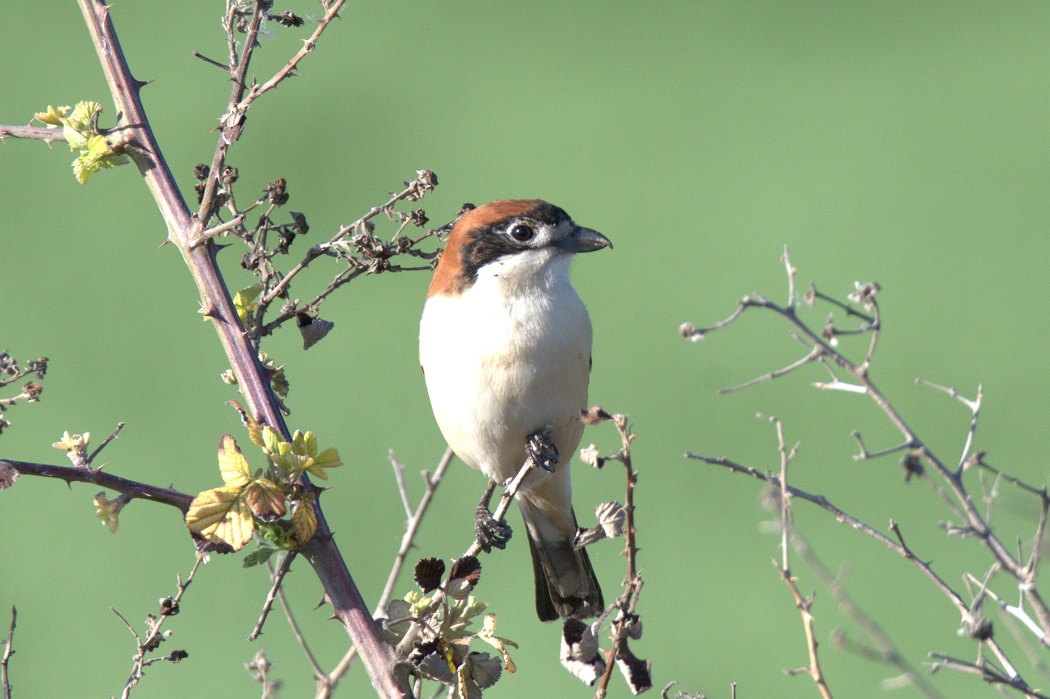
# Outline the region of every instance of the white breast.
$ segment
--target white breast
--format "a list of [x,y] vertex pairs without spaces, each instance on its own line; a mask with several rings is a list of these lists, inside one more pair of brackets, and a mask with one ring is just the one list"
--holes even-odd
[[447,442],[464,462],[500,482],[514,475],[524,462],[526,437],[549,423],[554,426],[553,438],[565,465],[578,445],[582,430],[578,412],[586,407],[592,328],[585,308],[568,279],[569,255],[553,258],[542,275],[527,281],[501,270],[496,262],[483,270],[474,284],[458,297],[434,296],[426,302],[420,328],[420,357],[434,414]]

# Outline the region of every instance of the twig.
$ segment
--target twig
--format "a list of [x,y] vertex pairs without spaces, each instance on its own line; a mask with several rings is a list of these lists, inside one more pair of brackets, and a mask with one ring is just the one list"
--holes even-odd
[[97,455],[113,440],[118,436],[125,424],[125,421],[120,421],[114,430],[87,458],[87,463],[91,464]]
[[193,56],[198,58],[207,63],[222,69],[226,70],[228,66],[220,62],[203,55],[196,50],[193,50],[192,53]]
[[[374,616],[379,616],[384,612],[399,578],[409,551],[412,547],[425,515],[443,478],[454,457],[454,453],[451,448],[446,448],[433,474],[423,471],[423,478],[426,488],[415,510],[406,524],[406,529],[386,583],[375,608]],[[332,671],[328,673],[323,682],[319,681],[315,699],[327,699],[345,675],[358,652],[352,646]]]
[[388,452],[388,457],[395,475],[395,479],[398,489],[407,517],[411,519],[413,512],[409,498],[404,477],[404,465],[397,460],[394,450],[390,449]]
[[[832,699],[832,695],[819,661],[818,648],[814,626],[814,619],[812,611],[813,598],[802,595],[791,572],[789,557],[789,542],[792,535],[790,494],[787,488],[787,474],[788,468],[798,449],[798,443],[789,452],[786,448],[782,424],[779,420],[773,417],[767,417],[769,421],[775,425],[780,459],[780,488],[781,562],[773,562],[791,593],[802,619],[809,659],[808,665],[802,670],[811,677],[824,699]],[[793,675],[799,671],[787,671]],[[790,296],[793,296],[793,284]]]
[[1018,678],[1010,678],[986,662],[979,663],[973,663],[940,653],[930,653],[930,657],[938,661],[932,666],[931,671],[936,672],[940,667],[980,676],[986,682],[990,684],[999,684],[1007,686],[1023,693],[1025,697],[1032,699],[1050,699],[1050,695],[1044,694],[1031,688],[1022,680]]
[[1023,608],[1009,604],[992,590],[986,587],[986,583],[977,580],[972,574],[966,573],[965,577],[968,581],[982,585],[982,593],[990,598],[997,603],[1001,611],[1017,619],[1043,644],[1045,644],[1045,635],[1039,626],[1026,612]]
[[[428,609],[418,615],[418,619],[413,622],[398,644],[396,650],[400,656],[405,656],[416,643],[422,632],[422,624],[417,620],[427,618],[432,610],[436,609],[446,601],[445,590],[451,578],[449,577],[441,587],[435,591]],[[492,513],[493,519],[498,522],[503,522],[507,511],[526,476],[535,468],[540,468],[529,456],[515,476],[508,482],[504,484],[504,491],[496,508]],[[483,549],[476,537],[462,557],[476,557]],[[547,425],[544,429],[545,435],[549,435],[551,427]],[[451,576],[451,568],[447,574]]]
[[875,316],[869,315],[857,310],[852,306],[819,291],[812,282],[806,296],[813,299],[817,299],[835,306],[846,312],[847,316],[853,316],[861,319],[869,324],[873,324],[876,320]]
[[971,400],[962,395],[953,387],[947,387],[918,377],[914,380],[916,384],[934,389],[944,393],[950,397],[957,400],[965,406],[972,412],[977,412],[980,405],[980,397],[982,393],[982,389],[979,385],[978,392],[978,400]]
[[11,356],[8,351],[0,351],[0,388],[21,380],[27,376],[34,374],[41,380],[45,377],[49,361],[47,357],[41,357],[27,361],[25,368],[21,366],[17,359]]
[[[382,205],[374,207],[351,224],[342,227],[328,241],[311,247],[303,259],[266,292],[259,301],[259,307],[263,311],[286,291],[290,282],[317,258],[331,253],[334,247],[347,237],[351,232],[362,229],[368,221],[381,213],[389,213],[395,204],[401,201],[418,197],[421,191],[426,191],[433,174],[428,171],[419,171],[416,178],[405,183],[405,188],[394,194]],[[359,269],[351,268],[340,273],[327,290],[306,305],[313,308],[337,287],[359,275],[367,271],[366,267]],[[277,327],[296,315],[296,311],[287,311],[261,328],[260,335],[268,335]],[[438,231],[431,231],[412,241],[413,245]]]
[[12,693],[9,677],[9,663],[11,655],[13,655],[13,637],[16,626],[17,612],[16,607],[12,604],[11,611],[11,621],[4,648],[4,652],[0,658],[0,688],[2,692],[3,699],[12,699]]
[[[796,487],[784,484],[791,497],[805,500],[820,507],[831,514],[839,521],[869,536],[904,558],[920,569],[948,598],[966,619],[969,615],[969,606],[962,597],[934,572],[930,564],[920,559],[904,544],[902,535],[896,522],[890,521],[890,528],[899,539],[896,541],[834,505],[823,496],[811,494]],[[735,473],[745,474],[768,483],[777,489],[782,488],[778,477],[764,473],[754,468],[741,465],[723,457],[709,457],[686,452],[685,457],[703,461],[710,464],[724,467]]]
[[718,394],[726,394],[739,391],[767,381],[770,381],[790,373],[820,358],[823,352],[820,347],[814,346],[809,353],[800,359],[785,367],[768,373],[750,380],[742,384],[718,390]]
[[898,445],[871,452],[868,451],[859,431],[854,430],[851,434],[858,443],[859,451],[853,458],[858,461],[873,459],[914,448],[912,444],[906,442]]
[[406,529],[386,583],[375,608],[375,615],[381,614],[392,595],[403,566],[427,511],[442,480],[454,457],[454,453],[451,448],[447,448],[438,463],[433,475],[424,473],[425,490],[415,510],[406,525]]
[[797,304],[796,287],[796,279],[797,269],[792,265],[790,260],[787,246],[785,244],[782,256],[781,261],[785,266],[788,283],[788,291],[787,308],[795,308]]
[[272,584],[264,601],[263,607],[257,622],[253,630],[247,638],[249,642],[256,640],[261,635],[263,626],[281,587],[285,575],[289,572],[291,564],[297,554],[296,550],[291,550],[284,555],[277,569],[273,569],[268,560],[267,567],[272,579]]
[[189,244],[191,249],[201,246],[210,240],[240,225],[244,222],[245,212],[241,212],[232,219],[219,225],[205,231],[194,241]]
[[983,401],[983,385],[978,385],[976,399],[970,400],[960,395],[955,389],[941,386],[917,377],[916,383],[942,391],[951,397],[956,399],[971,411],[971,421],[962,453],[957,466],[957,473],[961,474],[968,462],[978,422],[981,405]]
[[293,634],[303,651],[315,674],[315,679],[320,682],[320,678],[324,677],[324,672],[315,656],[311,650],[301,629],[298,624],[285,594],[283,587],[277,588],[277,597],[280,602],[290,628]]
[[346,0],[332,0],[326,7],[324,16],[316,20],[318,26],[310,37],[304,41],[304,46],[272,77],[261,85],[253,86],[248,94],[241,103],[240,108],[246,112],[254,100],[277,86],[283,80],[292,75],[306,55],[314,50],[320,37],[332,20],[336,18],[345,1]]
[[[856,623],[876,645],[875,650],[857,646],[858,652],[868,652],[866,657],[889,664],[896,668],[909,683],[929,699],[944,699],[937,689],[903,657],[879,624],[856,605],[846,591],[845,585],[838,576],[834,576],[812,550],[806,540],[796,531],[792,531],[792,542],[795,549],[803,558],[807,565],[830,592],[840,610]],[[840,641],[843,645],[847,645],[843,637]]]
[[143,677],[144,669],[156,662],[169,661],[177,663],[186,656],[183,651],[175,651],[167,656],[146,659],[147,654],[157,649],[166,638],[161,633],[161,628],[165,620],[179,612],[181,599],[192,582],[195,574],[202,563],[207,558],[207,554],[197,553],[195,564],[184,581],[181,575],[177,576],[177,592],[175,596],[162,600],[160,616],[147,615],[147,633],[143,639],[125,617],[112,607],[111,611],[123,621],[137,642],[137,651],[133,659],[132,671],[122,691],[121,699],[128,699],[132,690]]
[[[609,419],[613,422],[621,439],[621,450],[603,459],[616,460],[623,464],[625,473],[625,507],[626,521],[624,529],[625,547],[623,553],[627,558],[627,575],[624,581],[625,590],[602,616],[601,623],[615,609],[618,613],[612,624],[612,646],[606,654],[606,667],[598,682],[595,698],[602,699],[606,695],[616,661],[626,649],[626,644],[630,626],[638,621],[635,612],[644,582],[638,573],[637,562],[638,547],[636,538],[637,532],[634,521],[634,491],[638,476],[633,467],[631,444],[635,435],[629,431],[628,419],[625,414],[610,414],[596,404],[585,413],[584,422],[589,425]],[[636,694],[649,687],[642,688],[631,686],[631,691]]]

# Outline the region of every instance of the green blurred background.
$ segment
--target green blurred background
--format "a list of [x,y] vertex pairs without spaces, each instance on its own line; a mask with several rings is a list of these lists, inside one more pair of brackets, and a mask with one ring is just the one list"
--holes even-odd
[[[959,404],[912,383],[916,376],[987,395],[978,441],[993,463],[1037,484],[1044,480],[1050,373],[1046,355],[1047,128],[1050,4],[1033,3],[359,2],[350,5],[296,78],[258,103],[228,161],[239,168],[242,202],[278,176],[288,179],[292,210],[306,212],[316,243],[383,200],[422,167],[436,170],[442,185],[422,203],[434,224],[449,220],[463,203],[511,197],[545,197],[614,240],[615,249],[577,260],[574,278],[596,328],[591,400],[631,416],[635,429],[645,637],[631,648],[652,661],[656,691],[669,681],[713,697],[785,697],[816,696],[811,680],[782,674],[807,662],[799,616],[770,561],[778,552],[754,482],[681,457],[687,449],[772,469],[776,458],[774,432],[755,412],[781,416],[789,439],[802,441],[792,480],[881,528],[896,517],[915,549],[959,588],[962,570],[985,570],[973,541],[946,540],[935,524],[949,516],[923,485],[904,486],[896,460],[854,463],[851,429],[861,429],[873,449],[898,439],[869,400],[810,388],[818,369],[725,397],[715,391],[788,363],[803,352],[780,323],[757,314],[696,346],[677,336],[681,321],[712,324],[749,291],[784,299],[783,246],[788,245],[801,282],[842,297],[856,281],[878,280],[886,322],[873,375],[923,437],[951,462],[961,450],[969,415]],[[227,366],[213,331],[197,314],[197,295],[175,248],[164,247],[164,226],[134,167],[104,172],[84,187],[74,182],[65,145],[9,141],[0,146],[2,293],[0,345],[21,359],[51,357],[42,403],[9,411],[14,426],[0,438],[0,457],[64,463],[50,444],[66,430],[103,437],[122,419],[128,426],[104,454],[112,473],[195,492],[219,484],[214,452],[221,433],[243,434],[218,375]],[[191,544],[174,510],[133,502],[114,537],[93,518],[93,488],[24,478],[0,499],[4,531],[0,580],[0,625],[12,603],[20,610],[12,677],[17,698],[118,695],[131,665],[132,639],[109,605],[137,624],[193,565]],[[417,365],[416,334],[428,274],[360,278],[324,307],[334,333],[307,354],[291,328],[265,346],[289,371],[291,426],[312,429],[348,463],[333,475],[324,508],[364,596],[372,604],[385,580],[405,519],[387,458],[390,447],[407,466],[413,497],[443,450]],[[180,184],[190,192],[193,166],[210,159],[229,84],[190,51],[223,58],[222,2],[161,3],[124,0],[111,11],[135,76],[155,82],[143,93],[153,126]],[[259,642],[246,644],[269,582],[261,570],[243,571],[239,556],[213,557],[189,590],[168,647],[190,652],[184,664],[152,666],[135,697],[258,696],[242,665],[263,646],[288,697],[312,696],[309,668],[277,612]],[[797,522],[828,566],[845,569],[849,591],[918,666],[932,650],[973,658],[973,643],[957,637],[958,614],[911,565],[801,502]],[[0,122],[19,124],[46,107],[93,98],[114,118],[107,89],[76,4],[16,2],[6,5],[0,44]],[[529,558],[517,537],[507,552],[486,558],[479,596],[493,602],[501,633],[519,642],[518,671],[490,690],[491,697],[591,696],[556,664],[558,627],[534,619]],[[471,513],[484,484],[460,464],[442,485],[417,553],[452,558],[469,544]],[[873,697],[892,672],[825,642],[837,626],[861,638],[821,588],[814,611],[828,680],[837,696]],[[300,561],[285,585],[314,651],[329,668],[346,650],[346,634],[315,607],[322,592],[309,566]],[[623,498],[621,470],[593,471],[576,462],[574,477],[581,521],[599,499]],[[993,519],[1004,541],[1031,536],[1034,505],[1006,487]],[[263,80],[299,46],[308,28],[274,31],[257,54],[255,73]],[[619,544],[606,541],[591,554],[610,599],[625,570]],[[978,680],[938,673],[933,681],[948,697],[990,694]],[[293,292],[310,298],[335,272],[319,260]],[[357,667],[341,695],[366,696],[370,687]],[[590,427],[583,440],[612,450],[614,431]],[[800,562],[795,566],[804,593],[819,587]],[[229,257],[230,284],[248,284]],[[296,2],[291,8],[309,16],[317,6]],[[610,696],[628,696],[618,676]],[[820,325],[827,309],[807,312]]]

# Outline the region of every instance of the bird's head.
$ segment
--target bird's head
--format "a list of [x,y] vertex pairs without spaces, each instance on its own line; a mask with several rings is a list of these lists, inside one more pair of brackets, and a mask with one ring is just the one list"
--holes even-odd
[[500,200],[473,209],[463,214],[453,227],[429,289],[428,296],[461,294],[478,280],[479,276],[494,276],[511,285],[538,283],[561,269],[567,270],[571,254],[593,251],[612,246],[608,238],[596,231],[576,225],[563,209],[541,200]]

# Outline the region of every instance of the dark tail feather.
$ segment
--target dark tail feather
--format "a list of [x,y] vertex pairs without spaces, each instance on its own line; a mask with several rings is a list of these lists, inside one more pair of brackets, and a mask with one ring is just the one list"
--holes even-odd
[[575,552],[578,556],[581,580],[587,581],[581,586],[584,596],[577,594],[562,596],[548,582],[549,575],[536,543],[532,538],[528,536],[534,567],[537,614],[540,620],[546,622],[555,621],[561,618],[586,618],[596,616],[604,610],[603,596],[598,582],[594,573],[586,550],[582,549]]
[[[573,548],[571,537],[555,531],[550,521],[530,503],[519,502],[522,506],[534,567],[537,613],[541,621],[552,621],[562,618],[584,618],[596,616],[604,610],[603,596],[586,550]],[[574,535],[575,531],[575,518],[573,514],[572,521]]]

